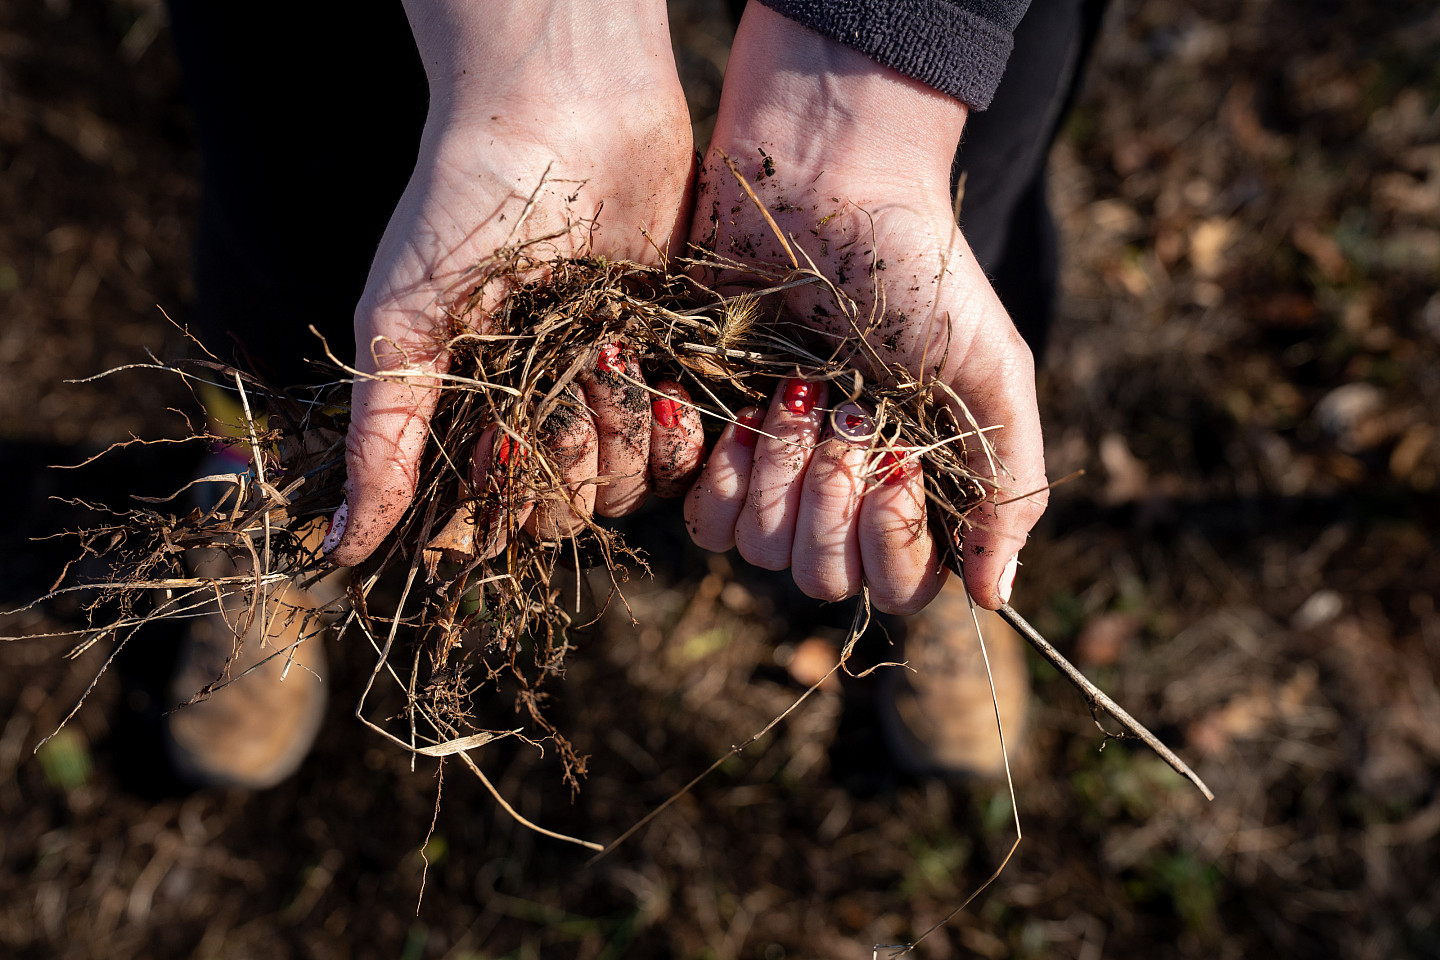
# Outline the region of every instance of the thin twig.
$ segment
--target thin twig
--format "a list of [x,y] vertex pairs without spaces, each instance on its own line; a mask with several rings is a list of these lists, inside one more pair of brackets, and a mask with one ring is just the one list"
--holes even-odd
[[1145,727],[1090,681],[1017,612],[1008,604],[1004,604],[996,611],[1050,663],[1064,674],[1076,688],[1080,690],[1090,704],[1092,712],[1098,707],[1113,717],[1132,734],[1152,749],[1174,769],[1192,782],[1208,800],[1214,800],[1214,794],[1195,772],[1177,755]]

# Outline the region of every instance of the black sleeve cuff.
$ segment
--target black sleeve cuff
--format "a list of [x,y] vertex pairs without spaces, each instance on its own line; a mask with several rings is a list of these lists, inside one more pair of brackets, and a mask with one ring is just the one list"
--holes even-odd
[[980,0],[963,6],[951,0],[758,0],[770,9],[864,54],[979,111],[989,106],[1013,46],[1013,30],[1028,5],[1028,0]]

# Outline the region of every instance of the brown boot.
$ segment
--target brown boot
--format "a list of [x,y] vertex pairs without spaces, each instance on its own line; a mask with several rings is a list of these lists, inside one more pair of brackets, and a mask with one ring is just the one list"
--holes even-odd
[[[1022,639],[996,613],[975,607],[991,668],[988,676],[963,582],[955,576],[925,610],[907,621],[906,657],[910,670],[892,667],[882,672],[878,706],[882,730],[896,762],[908,772],[924,776],[993,778],[1004,777],[1004,759],[996,726],[994,701],[998,703],[1012,769],[1016,766],[1027,720],[1029,689]],[[990,675],[994,679],[995,697],[992,702]]]
[[[167,718],[167,745],[173,766],[180,776],[196,784],[264,789],[281,782],[297,769],[315,741],[323,718],[327,695],[321,680],[327,667],[323,642],[328,626],[343,609],[343,590],[335,574],[304,590],[290,582],[270,586],[266,603],[257,608],[247,630],[237,637],[249,617],[249,602],[243,589],[226,596],[223,606],[191,621],[170,691],[175,702],[185,704],[213,685],[209,695],[174,710]],[[196,551],[189,561],[197,576],[220,578],[249,573],[250,560],[232,558],[223,550]],[[325,527],[320,523],[307,538],[307,547],[316,546]]]

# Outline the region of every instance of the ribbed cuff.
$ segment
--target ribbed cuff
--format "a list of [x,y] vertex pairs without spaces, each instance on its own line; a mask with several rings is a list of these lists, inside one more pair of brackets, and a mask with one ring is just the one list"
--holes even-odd
[[[990,103],[1013,47],[1012,25],[1000,25],[946,0],[758,0],[773,11],[852,48],[936,90],[966,103],[972,110],[984,110]],[[1029,0],[1015,5],[1017,23]]]

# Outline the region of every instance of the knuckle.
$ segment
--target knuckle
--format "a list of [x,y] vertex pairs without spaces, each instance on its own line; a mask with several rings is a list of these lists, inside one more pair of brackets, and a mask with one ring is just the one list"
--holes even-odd
[[771,544],[745,536],[737,528],[736,535],[736,547],[742,558],[754,566],[771,571],[779,571],[787,569],[790,564],[790,558]]
[[847,584],[820,571],[796,569],[792,575],[798,588],[808,597],[824,602],[837,602],[852,596],[855,591],[850,590]]
[[855,514],[861,501],[849,484],[821,483],[806,489],[805,504],[813,518],[833,521],[838,518],[847,518]]
[[1047,509],[1049,501],[1048,491],[1019,501],[1012,505],[1016,508],[1007,518],[1002,518],[999,525],[1010,526],[1022,531],[1027,531],[1034,526]]
[[706,526],[697,526],[690,527],[690,535],[693,542],[701,549],[712,552],[722,552],[728,550],[734,543],[716,531]]
[[873,606],[882,613],[893,616],[911,616],[923,610],[923,605],[913,598],[905,598],[879,592],[872,587],[871,594],[871,601]]
[[888,615],[907,616],[919,612],[925,604],[920,592],[918,584],[906,584],[892,576],[867,578],[870,602],[877,610]]

